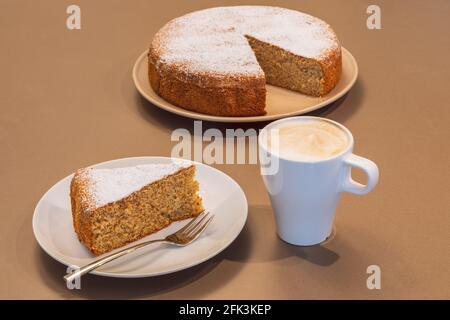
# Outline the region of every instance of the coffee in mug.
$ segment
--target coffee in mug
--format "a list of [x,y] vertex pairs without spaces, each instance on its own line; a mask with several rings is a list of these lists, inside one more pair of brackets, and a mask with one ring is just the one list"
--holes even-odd
[[312,161],[324,159],[332,157],[342,152],[349,144],[349,139],[346,133],[338,127],[332,123],[309,118],[290,123],[276,127],[278,130],[278,137],[273,140],[271,135],[268,136],[268,142],[267,146],[270,151],[277,150],[278,155],[285,158],[302,161]]

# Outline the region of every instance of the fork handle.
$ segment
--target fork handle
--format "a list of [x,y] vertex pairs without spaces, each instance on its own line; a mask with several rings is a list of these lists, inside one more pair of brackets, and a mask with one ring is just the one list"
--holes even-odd
[[88,264],[71,273],[64,276],[67,284],[71,283],[77,278],[109,262],[128,254],[148,245],[153,243],[160,242],[165,242],[165,239],[158,239],[156,240],[151,240],[128,247],[103,257]]

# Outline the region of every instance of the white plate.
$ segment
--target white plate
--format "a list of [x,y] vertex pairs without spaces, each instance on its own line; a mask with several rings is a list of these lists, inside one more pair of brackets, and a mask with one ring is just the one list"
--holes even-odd
[[[246,221],[248,205],[244,192],[234,180],[222,172],[204,164],[196,163],[197,172],[196,176],[200,185],[200,191],[205,209],[215,215],[214,219],[199,239],[185,247],[170,246],[166,244],[159,244],[151,245],[101,267],[91,273],[104,276],[129,278],[155,276],[169,273],[185,269],[206,261],[219,253],[232,243],[241,231]],[[73,228],[69,194],[69,187],[72,175],[61,180],[48,190],[40,200],[35,209],[33,219],[33,231],[40,246],[52,257],[63,264],[81,266],[91,262],[94,257],[78,240]],[[114,160],[92,166],[98,168],[114,168],[153,163],[169,163],[172,159],[161,157],[137,157]],[[173,223],[165,229],[146,237],[140,241],[164,237],[172,233],[191,219]]]
[[133,70],[133,79],[136,87],[143,97],[160,108],[179,115],[191,118],[210,121],[225,122],[250,122],[269,121],[285,117],[304,114],[316,110],[329,104],[337,100],[350,90],[357,78],[358,68],[356,61],[350,52],[342,47],[342,76],[336,87],[327,95],[323,97],[312,97],[293,91],[269,85],[267,85],[266,108],[267,114],[262,116],[230,117],[209,115],[187,110],[172,104],[157,95],[150,86],[148,78],[148,66],[147,51],[143,52],[136,61]]

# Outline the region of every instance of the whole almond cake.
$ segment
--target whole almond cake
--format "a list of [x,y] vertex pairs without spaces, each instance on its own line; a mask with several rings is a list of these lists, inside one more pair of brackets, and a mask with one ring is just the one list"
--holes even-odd
[[84,168],[77,171],[72,179],[70,191],[74,228],[80,241],[93,253],[97,255],[110,251],[168,226],[171,222],[196,216],[203,211],[202,201],[198,194],[199,186],[195,178],[195,165],[185,162],[166,164],[151,164],[125,168],[107,169]]
[[317,18],[297,11],[276,7],[254,6],[237,6],[212,8],[191,13],[172,20],[159,30],[152,41],[148,55],[150,84],[155,92],[169,102],[189,110],[207,114],[223,116],[252,116],[265,114],[266,83],[314,96],[324,96],[335,87],[341,75],[341,48],[336,35],[328,24]]

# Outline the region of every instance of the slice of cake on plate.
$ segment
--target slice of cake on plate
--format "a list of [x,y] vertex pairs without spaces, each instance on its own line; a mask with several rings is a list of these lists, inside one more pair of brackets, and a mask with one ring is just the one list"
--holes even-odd
[[106,169],[85,168],[77,170],[71,182],[70,193],[74,228],[80,241],[95,255],[99,255],[132,242],[166,227],[174,221],[197,216],[203,211],[202,201],[198,194],[199,185],[195,178],[195,165],[185,161],[167,164],[150,164],[124,168]]

